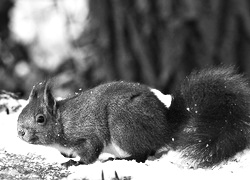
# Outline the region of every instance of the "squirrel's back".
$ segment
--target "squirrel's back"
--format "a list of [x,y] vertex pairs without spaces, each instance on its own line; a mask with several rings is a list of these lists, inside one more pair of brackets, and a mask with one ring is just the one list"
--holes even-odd
[[58,106],[61,112],[61,121],[64,126],[63,130],[65,135],[72,142],[79,137],[83,137],[95,135],[97,136],[104,146],[103,151],[110,150],[110,146],[121,149],[130,159],[135,159],[138,161],[145,161],[148,156],[154,154],[159,149],[168,143],[171,139],[172,130],[166,118],[167,109],[163,103],[158,99],[154,92],[147,86],[137,83],[133,83],[120,81],[102,84],[80,94],[69,99],[58,102]]

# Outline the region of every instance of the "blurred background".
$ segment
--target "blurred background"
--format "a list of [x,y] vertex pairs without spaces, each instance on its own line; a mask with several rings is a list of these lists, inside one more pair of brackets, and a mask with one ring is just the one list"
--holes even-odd
[[236,66],[240,72],[250,76],[250,0],[208,0],[204,1],[196,0],[61,0],[0,0],[0,89],[17,93],[21,98],[27,98],[32,86],[48,77],[56,77],[56,96],[65,97],[81,88],[84,90],[108,81],[119,80],[134,81],[143,83],[167,93],[171,93],[178,84],[194,69],[198,69],[210,66],[215,66],[223,64]]

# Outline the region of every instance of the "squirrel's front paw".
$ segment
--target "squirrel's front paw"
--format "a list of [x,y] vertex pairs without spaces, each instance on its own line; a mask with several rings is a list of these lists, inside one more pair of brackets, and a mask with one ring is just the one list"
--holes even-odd
[[62,155],[66,158],[74,158],[77,157],[72,154],[68,154],[61,152]]
[[71,160],[68,161],[61,164],[61,165],[67,169],[71,166],[77,166],[85,163],[81,162],[82,161],[75,161],[71,159]]

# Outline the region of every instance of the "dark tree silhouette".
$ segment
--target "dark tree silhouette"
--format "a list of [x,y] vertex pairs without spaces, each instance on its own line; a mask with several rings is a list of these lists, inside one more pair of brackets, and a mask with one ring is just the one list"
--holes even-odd
[[18,60],[22,59],[23,60],[28,60],[29,56],[25,47],[21,44],[12,40],[10,37],[9,23],[11,22],[10,13],[14,5],[14,1],[12,0],[3,0],[1,1],[0,2],[0,89],[5,89],[11,91],[19,92],[24,93],[24,84],[20,79],[14,72],[16,64],[17,64]]
[[[0,57],[0,79],[1,89],[20,93],[27,98],[32,85],[45,78],[52,76],[61,77],[59,84],[65,90],[66,94],[80,88],[85,89],[107,81],[118,80],[134,81],[144,83],[148,85],[159,89],[165,93],[171,93],[176,86],[195,68],[201,68],[223,64],[234,65],[241,71],[250,77],[250,62],[249,58],[250,50],[250,0],[194,0],[89,0],[89,6],[90,10],[89,15],[89,22],[81,37],[76,41],[72,42],[72,46],[89,54],[81,58],[74,55],[68,59],[64,60],[62,64],[53,71],[47,71],[38,67],[33,61],[26,47],[14,41],[9,34],[10,11],[16,1],[10,0],[4,0],[0,2],[0,48],[1,52]],[[17,65],[24,60],[30,71],[29,77],[21,77],[16,73]],[[61,79],[66,77],[66,81]]]
[[196,0],[89,0],[90,12],[90,21],[88,30],[84,32],[81,41],[82,45],[88,46],[92,54],[92,58],[97,62],[92,65],[93,69],[89,72],[94,81],[125,80],[142,82],[162,90],[166,93],[170,92],[176,85],[182,79],[194,68],[201,68],[207,66],[225,64],[234,64],[241,72],[245,72],[250,76],[250,60],[248,60],[250,53],[250,1],[246,0],[208,0],[204,1]]

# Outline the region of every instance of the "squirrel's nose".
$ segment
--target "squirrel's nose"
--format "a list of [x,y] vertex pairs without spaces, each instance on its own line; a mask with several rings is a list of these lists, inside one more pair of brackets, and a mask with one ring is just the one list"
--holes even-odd
[[19,136],[23,137],[25,135],[25,131],[23,130],[19,130],[18,133]]

